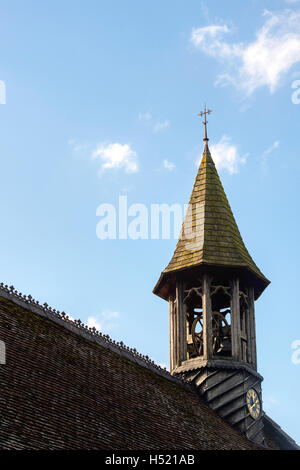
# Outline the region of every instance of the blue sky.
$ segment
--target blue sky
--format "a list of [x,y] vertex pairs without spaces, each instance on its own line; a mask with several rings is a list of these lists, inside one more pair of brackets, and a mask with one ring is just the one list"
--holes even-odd
[[203,129],[197,115],[205,101],[212,110],[208,127],[211,151],[245,243],[258,266],[272,282],[256,304],[258,360],[259,371],[265,378],[263,385],[264,409],[300,443],[298,395],[300,365],[292,362],[292,342],[300,339],[300,311],[298,303],[299,229],[299,135],[300,107],[297,94],[300,75],[300,2],[272,0],[240,1],[118,1],[10,1],[0,1],[0,78],[6,85],[6,104],[0,104],[1,212],[1,249],[0,280],[83,321],[99,325],[104,332],[150,356],[158,363],[168,365],[168,304],[152,294],[152,288],[173,254],[176,240],[100,240],[96,235],[97,207],[104,203],[118,205],[119,195],[127,195],[128,204],[188,203],[202,148]]

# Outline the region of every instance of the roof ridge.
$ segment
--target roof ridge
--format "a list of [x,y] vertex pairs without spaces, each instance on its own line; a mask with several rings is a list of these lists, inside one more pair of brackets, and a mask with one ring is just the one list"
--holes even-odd
[[267,421],[273,427],[275,431],[286,439],[291,445],[296,447],[298,451],[300,448],[295,440],[284,431],[280,425],[271,418],[270,418],[264,411],[263,416],[264,421]]

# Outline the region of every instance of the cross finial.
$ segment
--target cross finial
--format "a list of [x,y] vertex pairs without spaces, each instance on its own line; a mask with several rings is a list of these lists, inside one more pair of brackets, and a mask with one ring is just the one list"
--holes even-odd
[[206,120],[207,114],[209,114],[213,111],[209,109],[206,110],[206,104],[204,104],[204,111],[202,111],[197,115],[203,117],[204,115],[204,120],[203,122],[205,131],[204,132],[204,139],[203,139],[206,143],[209,140],[207,136],[207,118]]

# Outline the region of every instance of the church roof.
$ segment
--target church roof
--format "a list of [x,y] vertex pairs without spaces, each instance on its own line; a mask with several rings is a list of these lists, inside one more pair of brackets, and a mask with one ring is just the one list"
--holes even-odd
[[78,449],[101,450],[172,450],[192,449],[196,450],[231,449],[251,450],[259,448],[236,431],[203,402],[192,386],[172,376],[149,359],[85,326],[80,322],[75,322],[47,306],[41,306],[31,299],[0,285],[0,339],[5,340],[8,363],[0,368],[1,387],[0,408],[0,449],[67,450]]
[[261,272],[251,257],[243,241],[214,163],[206,139],[201,163],[198,170],[183,223],[181,233],[173,256],[154,289],[155,293],[167,299],[168,290],[164,285],[168,280],[170,274],[181,271],[201,266],[209,266],[230,269],[236,269],[248,273],[254,281],[256,289],[256,299],[269,283],[268,279]]
[[[88,328],[78,320],[72,320],[67,315],[18,292],[13,288],[0,284],[0,340],[5,341],[7,361],[0,369],[1,386],[0,409],[0,449],[55,450],[61,449],[118,450],[185,450],[242,449],[251,450],[263,448],[253,444],[210,409],[199,396],[193,386],[170,375],[167,371],[136,351],[114,341],[92,328]],[[282,438],[278,425],[269,420],[268,444],[272,448],[298,448],[289,437]],[[276,432],[276,441],[272,438]]]
[[300,450],[300,448],[294,440],[287,434],[283,430],[278,424],[271,419],[268,415],[264,414],[263,418],[264,426],[264,435],[266,443],[270,448],[278,450],[282,449],[291,450]]

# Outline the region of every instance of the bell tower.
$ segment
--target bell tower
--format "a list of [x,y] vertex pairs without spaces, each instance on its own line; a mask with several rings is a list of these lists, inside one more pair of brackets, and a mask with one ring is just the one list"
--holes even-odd
[[204,111],[199,114],[204,117],[205,132],[203,156],[195,181],[177,245],[171,261],[161,275],[153,291],[157,295],[169,302],[170,349],[170,368],[171,374],[178,376],[192,383],[210,407],[252,441],[260,444],[264,443],[262,412],[262,398],[261,383],[263,379],[257,370],[255,319],[255,302],[269,283],[252,259],[245,246],[236,223],[212,158],[208,145],[206,116],[211,112],[204,107]]

